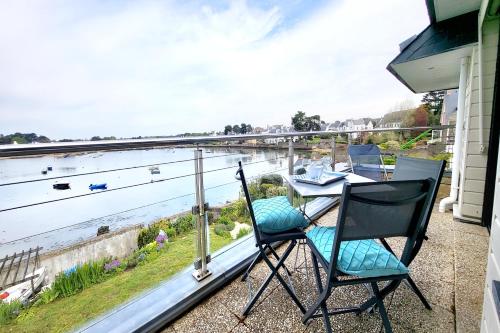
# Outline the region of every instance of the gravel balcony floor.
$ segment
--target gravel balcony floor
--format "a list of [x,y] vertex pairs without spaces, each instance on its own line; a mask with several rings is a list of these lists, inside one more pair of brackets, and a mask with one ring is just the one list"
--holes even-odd
[[[489,237],[486,229],[479,226],[453,221],[451,213],[442,214],[435,211],[432,216],[428,231],[429,240],[425,242],[419,254],[410,267],[412,276],[433,307],[431,311],[425,309],[415,294],[404,284],[385,299],[394,332],[479,332]],[[321,319],[314,319],[304,326],[301,321],[302,314],[289,297],[281,285],[274,279],[247,317],[242,317],[241,312],[248,298],[248,286],[238,278],[172,323],[163,332],[324,332],[324,327]],[[297,265],[309,264],[309,271],[299,270],[292,275],[292,281],[299,299],[308,306],[316,296],[316,289],[310,266],[310,255],[301,248],[287,259],[287,265],[292,267],[297,256]],[[364,313],[358,316],[351,314],[332,316],[331,320],[334,331],[343,332],[380,332],[382,327],[378,313],[372,314]],[[363,286],[338,288],[329,299],[330,306],[345,306],[359,304],[368,297],[368,290]],[[267,266],[261,262],[252,272],[252,285],[257,288],[269,272]],[[323,225],[335,225],[337,210],[335,209],[321,218],[317,223]],[[388,242],[396,249],[401,249],[403,240],[393,239]],[[283,245],[278,251],[284,251]]]

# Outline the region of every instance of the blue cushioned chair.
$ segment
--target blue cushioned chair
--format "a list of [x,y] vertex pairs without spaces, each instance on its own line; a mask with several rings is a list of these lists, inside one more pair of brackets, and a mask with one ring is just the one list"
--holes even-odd
[[[395,181],[408,180],[425,179],[430,178],[434,180],[431,190],[431,197],[429,205],[426,208],[424,220],[417,236],[410,258],[410,263],[416,257],[423,243],[423,241],[427,239],[426,232],[427,228],[432,212],[446,164],[446,161],[440,161],[416,158],[406,157],[402,156],[398,158],[391,180]],[[430,310],[431,306],[410,276],[408,276],[407,281],[411,288],[419,298],[426,308]],[[386,240],[382,238],[380,241],[389,252],[394,253]]]
[[[425,212],[431,201],[431,190],[434,183],[433,179],[350,184],[345,182],[336,227],[316,227],[307,233],[307,243],[311,249],[318,291],[320,295],[312,307],[308,309],[302,320],[305,324],[310,318],[322,317],[327,331],[332,332],[329,316],[351,312],[362,313],[377,304],[386,332],[393,332],[382,300],[391,292],[396,289],[400,282],[409,276],[408,265],[412,258],[412,253],[415,243],[426,217]],[[356,307],[327,310],[326,302],[334,288],[356,284],[370,284],[374,295],[365,302]],[[405,247],[400,258],[384,247],[376,238],[406,237]],[[324,288],[319,269],[320,264],[327,272],[326,284]],[[380,290],[376,282],[388,281],[386,286]],[[343,275],[349,275],[349,279],[338,279]]]
[[[255,303],[274,277],[278,279],[292,299],[302,312],[305,313],[305,309],[293,291],[293,287],[286,282],[280,274],[278,270],[283,267],[288,276],[290,273],[284,264],[293,249],[296,245],[298,240],[306,238],[303,228],[307,226],[307,222],[302,214],[289,204],[286,197],[277,197],[257,200],[252,203],[246,182],[241,162],[239,162],[239,168],[236,174],[237,179],[241,180],[243,190],[246,199],[252,222],[256,242],[259,252],[243,276],[242,281],[248,277],[249,273],[259,259],[263,259],[271,271],[259,289],[246,305],[243,311],[244,316],[248,315]],[[290,241],[290,243],[281,257],[276,253],[273,247],[274,242]],[[270,252],[278,262],[274,266],[267,256],[266,251]]]

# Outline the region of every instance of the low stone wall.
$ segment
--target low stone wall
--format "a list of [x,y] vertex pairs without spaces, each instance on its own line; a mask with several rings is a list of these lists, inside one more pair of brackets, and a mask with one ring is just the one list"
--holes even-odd
[[130,255],[137,247],[137,237],[143,225],[136,225],[115,231],[83,241],[82,242],[68,247],[45,253],[40,256],[40,264],[47,268],[48,283],[53,282],[56,275],[60,272],[70,268],[77,264],[82,264],[89,261],[102,259],[108,257],[116,257],[121,258]]

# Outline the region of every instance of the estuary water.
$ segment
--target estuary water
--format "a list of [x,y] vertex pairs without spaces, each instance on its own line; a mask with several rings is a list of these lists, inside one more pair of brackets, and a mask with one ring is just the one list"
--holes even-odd
[[[61,247],[95,236],[99,226],[107,225],[113,230],[137,224],[147,224],[159,218],[190,210],[195,202],[194,158],[193,148],[159,148],[153,149],[43,156],[24,158],[0,159],[0,184],[42,179],[38,181],[0,187],[0,256],[37,246],[44,246],[43,252]],[[234,177],[238,161],[244,162],[247,177],[285,169],[287,165],[286,151],[238,149],[203,149],[204,161],[206,200],[213,207],[239,198],[240,185]],[[152,175],[148,167],[109,172],[103,171],[144,165],[157,165],[161,173]],[[95,194],[5,211],[1,210],[81,195],[90,193]],[[93,192],[89,190],[89,184],[107,183],[108,190]],[[52,185],[58,182],[70,182],[70,190],[55,190]],[[50,166],[53,170],[42,176],[41,170]],[[143,185],[111,191],[118,188],[137,184]],[[91,175],[75,176],[80,173],[100,172]],[[45,178],[70,176],[66,178],[50,180]]]

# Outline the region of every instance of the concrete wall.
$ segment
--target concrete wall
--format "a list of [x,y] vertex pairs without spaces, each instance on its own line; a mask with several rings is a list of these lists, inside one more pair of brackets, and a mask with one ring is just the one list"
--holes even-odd
[[491,122],[492,107],[499,33],[499,18],[493,20],[485,21],[483,25],[483,46],[482,50],[483,64],[483,134],[485,147],[484,152],[480,152],[479,135],[479,76],[477,51],[472,63],[472,74],[469,78],[470,94],[466,103],[465,118],[464,149],[461,161],[461,187],[459,197],[459,212],[465,217],[480,219],[482,215],[482,208],[484,197],[485,178],[487,159],[487,152]]
[[115,257],[122,258],[131,254],[137,247],[137,238],[142,226],[138,225],[129,227],[123,229],[93,238],[72,246],[43,254],[40,258],[40,264],[48,269],[48,283],[52,282],[58,273],[72,267],[77,264],[81,264],[91,260],[96,260],[108,257]]

